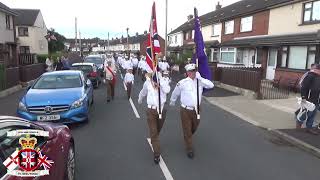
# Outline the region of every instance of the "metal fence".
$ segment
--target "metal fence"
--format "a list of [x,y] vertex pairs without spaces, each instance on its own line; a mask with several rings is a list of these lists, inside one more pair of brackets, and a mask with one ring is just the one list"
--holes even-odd
[[262,80],[261,83],[260,93],[261,93],[260,99],[285,99],[289,98],[290,90],[290,88],[286,86],[274,86],[276,85],[272,82],[274,81],[266,80]]
[[230,85],[249,90],[251,90],[257,93],[260,91],[260,86],[262,75],[261,71],[256,69],[252,70],[249,69],[251,68],[221,68],[220,81],[222,83]]
[[2,63],[0,63],[0,91],[5,89],[6,88],[6,84],[5,69],[5,65]]

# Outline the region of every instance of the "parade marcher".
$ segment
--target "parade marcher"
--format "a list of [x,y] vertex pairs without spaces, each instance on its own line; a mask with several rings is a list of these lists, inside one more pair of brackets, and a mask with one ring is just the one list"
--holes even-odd
[[161,70],[162,71],[166,71],[170,70],[170,66],[166,60],[166,59],[165,55],[161,61],[161,63],[159,63],[159,67]]
[[54,70],[53,66],[53,62],[52,59],[48,58],[47,57],[45,63],[47,67],[46,70],[48,72],[50,72]]
[[107,102],[110,102],[110,97],[113,101],[114,99],[114,92],[116,81],[116,67],[112,64],[112,60],[110,58],[108,62],[107,60],[107,64],[105,68],[105,76],[107,88]]
[[132,67],[128,67],[127,69],[127,73],[125,75],[124,80],[127,90],[127,96],[129,100],[131,96],[131,92],[132,86],[134,83],[134,75],[132,73],[133,69]]
[[[306,75],[301,83],[301,93],[302,103],[306,103],[306,101],[310,102],[314,104],[316,108],[312,111],[307,112],[306,125],[306,132],[307,132],[314,135],[318,135],[318,132],[314,129],[313,128],[314,121],[316,114],[319,109],[320,97],[320,64],[315,64],[311,70]],[[302,121],[297,119],[296,125],[298,129],[300,129],[303,123],[303,119]]]
[[194,153],[192,143],[192,136],[195,132],[201,120],[197,118],[197,79],[199,83],[199,104],[201,103],[201,99],[202,93],[204,88],[210,89],[214,87],[214,84],[209,80],[201,77],[200,73],[196,71],[196,65],[192,63],[186,65],[185,68],[187,72],[187,78],[180,80],[177,84],[172,94],[170,101],[170,106],[174,106],[177,99],[180,95],[181,108],[180,106],[180,113],[183,131],[185,144],[186,146],[187,156],[192,159],[194,157]]
[[133,74],[135,75],[137,71],[139,61],[136,56],[133,56],[133,58],[131,60],[133,67]]
[[[166,110],[164,107],[166,101],[166,97],[167,95],[170,91],[170,87],[168,83],[162,79],[160,79],[160,85],[152,80],[151,75],[152,70],[146,73],[146,77],[146,81],[145,81],[142,89],[139,94],[138,104],[142,104],[142,102],[143,98],[147,96],[147,107],[148,107],[146,112],[147,116],[147,122],[148,124],[151,141],[154,153],[154,161],[157,165],[160,161],[160,144],[159,135],[164,123],[166,116]],[[159,89],[160,91],[160,97],[161,107],[159,107],[159,104],[158,100],[159,96]],[[159,117],[159,111],[160,109],[162,115],[161,120]]]
[[57,61],[55,69],[56,71],[63,70],[63,64],[60,58],[58,57],[57,56]]
[[168,82],[169,85],[171,82],[170,76],[169,75],[169,71],[165,70],[167,71],[163,71],[162,74],[162,78],[167,82]]

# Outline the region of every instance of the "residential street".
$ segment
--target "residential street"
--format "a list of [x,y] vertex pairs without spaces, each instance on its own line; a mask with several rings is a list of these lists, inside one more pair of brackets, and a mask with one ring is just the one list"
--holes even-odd
[[[172,177],[177,180],[210,179],[238,180],[257,179],[261,180],[280,179],[298,180],[303,179],[315,180],[319,179],[316,173],[320,164],[320,160],[313,156],[295,147],[290,145],[265,131],[250,124],[203,100],[201,122],[197,132],[194,137],[195,157],[192,161],[185,154],[178,106],[174,107],[169,107],[166,121],[160,136],[163,159]],[[147,180],[154,179],[166,179],[159,165],[155,165],[152,159],[152,152],[147,140],[148,134],[145,112],[145,105],[137,105],[137,95],[143,83],[136,77],[133,93],[133,101],[141,118],[136,118],[131,106],[126,97],[121,78],[118,76],[115,100],[110,103],[106,102],[106,88],[102,86],[95,90],[95,103],[91,110],[91,117],[89,123],[76,125],[71,127],[75,139],[76,149],[76,179],[82,180],[93,179],[143,179]],[[13,95],[1,99],[1,115],[12,114],[18,101],[18,97],[22,95],[22,91]],[[216,96],[222,96],[221,91]]]

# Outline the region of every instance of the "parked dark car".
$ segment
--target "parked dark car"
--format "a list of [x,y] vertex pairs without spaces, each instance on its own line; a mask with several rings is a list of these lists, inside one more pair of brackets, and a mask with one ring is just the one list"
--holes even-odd
[[84,62],[90,63],[94,63],[98,68],[98,72],[101,78],[104,77],[104,59],[99,55],[91,55],[87,56],[84,60]]
[[98,73],[97,66],[93,63],[73,63],[71,69],[74,70],[79,70],[83,72],[85,76],[89,78],[90,79],[92,83],[95,88],[98,88],[100,83],[101,83],[101,78],[100,78]]
[[74,140],[70,131],[68,127],[64,125],[60,124],[56,124],[47,122],[31,122],[20,118],[8,116],[0,116],[0,179],[7,180],[34,179],[33,178],[25,178],[14,176],[7,174],[7,169],[3,163],[15,152],[17,148],[21,149],[20,140],[21,136],[8,136],[7,133],[8,131],[21,130],[35,130],[44,131],[49,133],[49,137],[43,136],[35,136],[37,140],[36,142],[35,149],[40,148],[42,154],[48,157],[48,159],[53,161],[53,163],[49,170],[49,175],[37,177],[35,179],[46,180],[56,180],[60,179],[75,180],[75,153]]

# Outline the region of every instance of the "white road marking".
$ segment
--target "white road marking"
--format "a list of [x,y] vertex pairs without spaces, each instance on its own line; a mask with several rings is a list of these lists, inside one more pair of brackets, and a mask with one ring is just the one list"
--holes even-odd
[[[167,180],[174,180],[171,174],[164,161],[162,157],[163,156],[160,156],[160,160],[159,165],[166,179]],[[152,147],[150,138],[147,138],[147,140],[153,152],[153,148]]]
[[[129,100],[129,101],[132,108],[135,114],[136,118],[140,118],[140,116],[131,98],[131,96]],[[127,90],[127,88],[124,81],[123,81],[123,85],[126,92]],[[121,72],[120,75],[123,80],[123,78],[123,76]]]
[[129,101],[134,112],[136,116],[136,118],[140,118],[140,116],[131,98],[130,97]]

